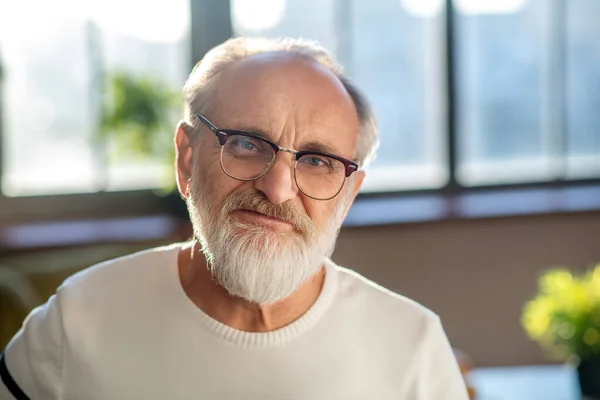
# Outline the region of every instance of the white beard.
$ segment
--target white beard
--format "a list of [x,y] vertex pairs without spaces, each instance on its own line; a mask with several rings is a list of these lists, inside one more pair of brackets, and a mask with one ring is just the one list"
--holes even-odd
[[221,210],[211,211],[215,204],[214,200],[193,189],[188,199],[188,204],[196,238],[200,241],[214,280],[231,295],[242,298],[251,303],[264,304],[273,304],[290,296],[306,281],[315,275],[321,268],[325,259],[333,253],[340,223],[339,212],[331,218],[327,227],[319,235],[305,215],[306,225],[304,234],[296,232],[281,233],[259,225],[243,223],[233,218],[226,209],[228,204],[223,204]]

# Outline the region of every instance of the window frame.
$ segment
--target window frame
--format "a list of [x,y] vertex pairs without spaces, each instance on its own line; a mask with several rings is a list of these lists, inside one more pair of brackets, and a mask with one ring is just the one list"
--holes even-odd
[[[91,193],[9,197],[0,192],[0,226],[32,221],[50,221],[58,219],[66,220],[92,217],[96,219],[123,216],[166,213],[165,201],[155,190],[146,190],[116,191],[102,191]],[[191,36],[191,61],[190,70],[198,60],[212,48],[231,37],[230,6],[228,1],[216,0],[190,0]],[[2,176],[3,156],[2,82],[0,74],[0,180]]]
[[[444,36],[445,82],[445,113],[447,149],[446,159],[448,170],[448,180],[446,185],[437,189],[389,191],[385,192],[360,193],[356,202],[366,204],[372,200],[388,199],[399,204],[403,201],[420,198],[419,196],[434,196],[443,199],[450,204],[460,197],[474,193],[488,193],[492,191],[507,191],[541,189],[561,190],[565,188],[594,185],[600,186],[600,177],[594,178],[571,180],[558,179],[551,181],[493,185],[463,186],[456,179],[458,157],[457,152],[457,100],[456,53],[455,49],[456,37],[457,12],[450,0],[445,0]],[[0,225],[33,221],[49,221],[59,219],[64,220],[82,218],[106,218],[118,216],[165,213],[166,209],[164,200],[152,190],[135,190],[129,191],[19,197],[7,197],[0,193]],[[191,30],[191,59],[193,64],[203,56],[208,50],[233,36],[229,1],[215,0],[190,0]],[[559,91],[564,92],[565,65],[564,54],[566,29],[554,29],[555,37],[550,39],[557,42],[557,64],[552,73]],[[555,8],[553,23],[564,26],[566,5],[565,0],[554,0],[553,4]],[[0,71],[0,179],[2,164],[3,131],[2,118],[2,71]],[[562,128],[553,133],[561,135],[560,140],[565,141],[564,110],[562,103],[566,100],[561,95],[558,105],[552,104],[553,109],[561,110],[562,115],[557,116],[563,122]],[[341,30],[345,26],[341,21],[337,21]],[[440,218],[450,214],[441,213]],[[338,0],[338,5],[344,4]]]

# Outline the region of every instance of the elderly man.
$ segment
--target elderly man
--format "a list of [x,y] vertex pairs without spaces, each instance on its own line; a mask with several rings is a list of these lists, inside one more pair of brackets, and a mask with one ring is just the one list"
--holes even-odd
[[331,262],[330,258],[341,225],[366,176],[362,168],[372,157],[378,144],[373,114],[364,96],[345,76],[330,54],[315,43],[299,40],[264,40],[235,38],[215,48],[195,67],[185,87],[185,117],[176,130],[177,180],[180,192],[187,201],[195,233],[193,242],[149,250],[95,266],[68,278],[46,304],[33,311],[5,350],[0,366],[0,398],[17,399],[345,399],[467,400],[465,387],[439,318],[427,309]]

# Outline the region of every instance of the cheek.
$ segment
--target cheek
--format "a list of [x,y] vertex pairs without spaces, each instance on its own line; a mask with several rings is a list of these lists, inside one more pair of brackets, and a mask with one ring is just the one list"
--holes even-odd
[[220,166],[220,148],[216,147],[211,143],[206,143],[206,138],[203,138],[204,142],[201,143],[199,150],[196,157],[196,167],[197,171],[204,171],[209,176],[214,177],[218,176],[219,173],[223,173]]
[[319,201],[311,199],[304,199],[303,204],[306,212],[317,230],[321,231],[328,227],[332,223],[332,219],[337,217],[337,209],[340,205],[336,202],[332,201]]
[[245,182],[243,182],[232,179],[223,172],[220,165],[219,152],[207,151],[205,152],[200,152],[197,159],[194,170],[200,187],[197,189],[204,191],[212,197],[217,203],[221,203],[228,195]]
[[238,181],[231,178],[224,173],[217,164],[217,168],[209,167],[203,171],[207,171],[207,178],[205,187],[213,197],[220,205],[230,194],[246,183],[247,182]]

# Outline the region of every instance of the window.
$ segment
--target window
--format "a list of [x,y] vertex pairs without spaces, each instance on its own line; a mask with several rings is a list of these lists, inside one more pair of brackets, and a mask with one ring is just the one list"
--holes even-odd
[[[172,178],[169,168],[160,159],[148,157],[113,157],[112,143],[99,138],[102,82],[115,71],[123,70],[132,76],[142,76],[161,81],[175,91],[179,91],[189,71],[189,0],[147,2],[140,0],[99,0],[82,2],[73,0],[26,0],[22,1],[0,1],[0,59],[3,76],[0,88],[2,96],[2,194],[12,196],[77,193],[105,190],[125,190],[160,187]],[[172,136],[172,129],[164,134]]]
[[367,0],[340,1],[336,0],[265,0],[257,1],[231,0],[233,31],[244,36],[299,36],[315,39],[334,52],[345,68],[347,74],[364,90],[374,106],[381,132],[381,145],[376,159],[371,166],[365,184],[365,191],[436,188],[443,186],[447,180],[445,139],[444,109],[443,22],[442,3],[438,1],[379,0],[376,4]]
[[[253,36],[300,36],[318,40],[337,55],[349,74],[372,100],[380,125],[381,147],[377,158],[368,170],[365,192],[436,190],[600,178],[600,61],[600,3],[596,0],[261,0],[188,0],[145,2],[141,0],[79,1],[71,0],[27,0],[16,2],[0,0],[1,136],[1,190],[3,195],[20,196],[130,190],[160,187],[172,179],[172,171],[159,156],[113,158],[115,142],[99,138],[100,83],[114,70],[125,70],[134,75],[154,77],[179,92],[192,64],[208,49],[232,33]],[[165,130],[164,137],[170,140],[172,129]]]
[[[301,36],[316,39],[335,52],[349,74],[366,92],[373,103],[380,125],[381,149],[367,176],[365,191],[375,191],[441,188],[452,180],[465,187],[600,177],[600,112],[600,52],[600,4],[593,0],[556,1],[540,0],[457,0],[453,1],[421,0],[340,1],[270,0],[253,1],[231,0],[232,27],[237,34],[253,36]],[[446,108],[450,82],[445,79],[449,61],[453,63],[455,127],[448,127]],[[449,165],[449,133],[456,143],[455,166]],[[445,7],[451,5],[452,32],[446,32]],[[452,55],[446,52],[447,33],[452,35]]]
[[564,144],[566,157],[566,177],[571,178],[587,178],[600,176],[600,26],[600,2],[593,0],[571,0],[566,3],[568,7],[564,16],[565,42],[564,109],[566,114],[565,129],[567,136]]
[[600,17],[600,5],[597,1],[573,0],[567,1],[527,0],[496,2],[498,6],[490,10],[473,8],[473,1],[456,0],[457,22],[457,94],[459,157],[457,175],[459,182],[467,186],[473,185],[556,180],[600,176],[600,118],[597,111],[600,106],[600,29],[597,22]]
[[532,1],[505,2],[505,8],[499,7],[488,10],[468,7],[475,2],[456,1],[457,10],[456,37],[458,136],[459,150],[457,176],[460,183],[470,185],[553,179],[551,146],[553,138],[546,135],[549,127],[544,124],[549,117],[544,99],[549,82],[547,75],[552,72],[551,47],[545,43],[550,29],[543,16],[549,11],[551,1]]

